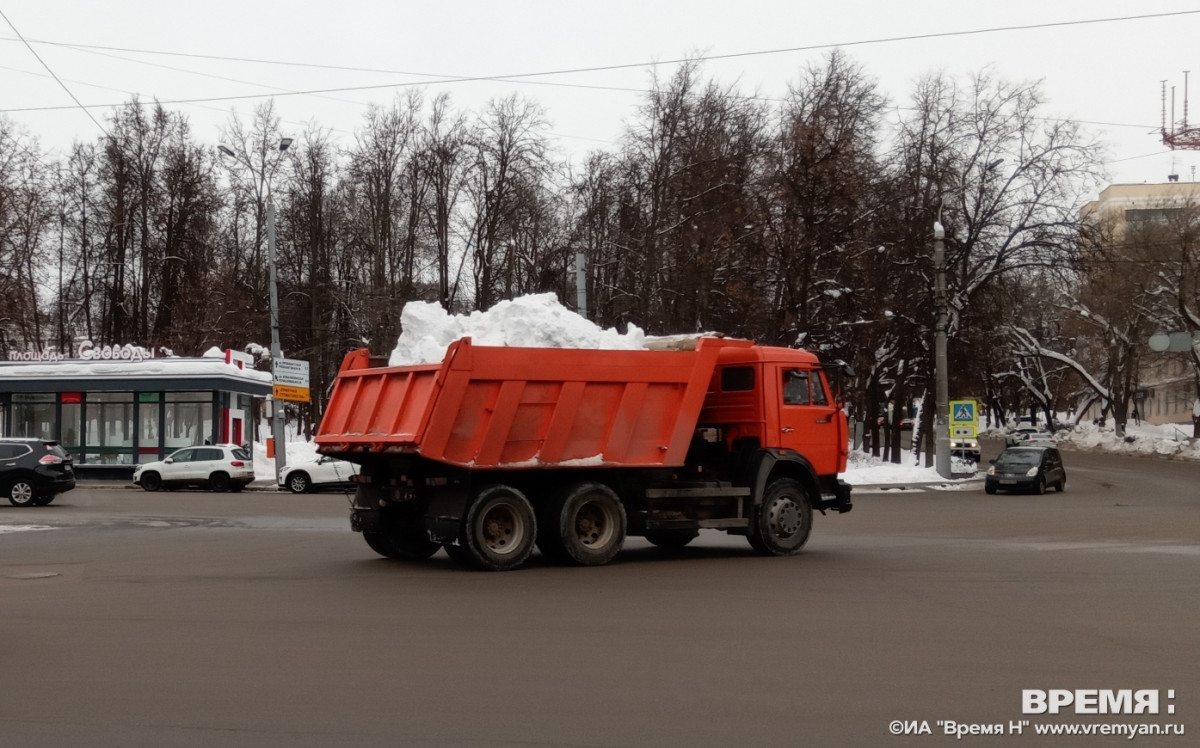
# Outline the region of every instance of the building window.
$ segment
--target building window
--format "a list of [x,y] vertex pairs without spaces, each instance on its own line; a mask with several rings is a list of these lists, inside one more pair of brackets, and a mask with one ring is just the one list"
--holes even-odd
[[13,436],[52,440],[56,439],[56,395],[52,393],[12,393],[12,422]]
[[166,392],[165,396],[164,411],[162,428],[165,436],[165,446],[168,451],[181,447],[202,444],[213,435],[213,410],[214,396],[212,392]]
[[132,464],[132,451],[134,432],[133,394],[129,392],[87,392],[85,405],[86,431],[85,462],[104,464]]
[[69,451],[78,452],[81,446],[82,405],[75,401],[74,403],[64,403],[62,406],[61,445]]

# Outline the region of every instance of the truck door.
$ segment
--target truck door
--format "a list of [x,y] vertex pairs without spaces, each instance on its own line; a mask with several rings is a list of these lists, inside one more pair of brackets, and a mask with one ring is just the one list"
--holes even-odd
[[838,470],[842,435],[840,435],[837,408],[825,386],[818,370],[782,367],[778,403],[780,432],[778,446],[795,450],[806,457],[819,475],[835,474]]

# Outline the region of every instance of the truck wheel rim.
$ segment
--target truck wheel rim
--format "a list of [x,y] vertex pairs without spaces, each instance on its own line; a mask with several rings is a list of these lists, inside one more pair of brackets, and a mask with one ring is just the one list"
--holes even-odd
[[582,507],[576,516],[575,523],[576,538],[584,546],[590,548],[604,548],[611,542],[615,528],[616,523],[614,515],[610,508],[598,502],[589,502]]
[[774,536],[782,538],[787,538],[796,534],[800,527],[800,511],[796,503],[789,499],[781,499],[774,502],[769,508],[769,524]]
[[479,535],[483,545],[491,552],[498,555],[503,555],[517,551],[521,547],[525,532],[525,527],[518,514],[512,506],[505,504],[499,504],[488,509],[480,521]]

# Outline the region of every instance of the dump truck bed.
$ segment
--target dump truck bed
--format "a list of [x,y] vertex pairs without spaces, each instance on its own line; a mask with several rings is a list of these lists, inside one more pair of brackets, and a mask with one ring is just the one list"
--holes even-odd
[[616,465],[631,467],[679,466],[684,462],[720,350],[728,346],[751,346],[749,341],[700,338],[693,350],[677,351],[568,349],[473,346],[468,337],[451,344],[441,364],[372,368],[366,349],[348,354],[337,379],[316,438],[319,451],[363,462],[370,454],[407,453],[466,468],[514,469]]

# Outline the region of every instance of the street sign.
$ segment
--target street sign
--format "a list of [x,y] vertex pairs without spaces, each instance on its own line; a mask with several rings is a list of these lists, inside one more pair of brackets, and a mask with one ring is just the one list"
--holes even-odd
[[275,399],[296,402],[310,402],[309,375],[309,362],[300,360],[284,359],[273,360],[273,395]]
[[949,407],[951,419],[950,426],[952,435],[958,438],[975,438],[977,434],[977,422],[978,414],[976,401],[972,400],[949,401]]

